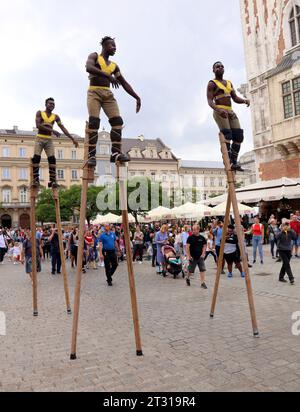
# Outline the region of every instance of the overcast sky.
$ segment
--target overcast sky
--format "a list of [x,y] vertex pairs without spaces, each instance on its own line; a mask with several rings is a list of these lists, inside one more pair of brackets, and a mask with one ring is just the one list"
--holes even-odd
[[[32,130],[36,111],[44,108],[45,97],[53,96],[56,101],[56,112],[61,116],[66,127],[73,133],[83,135],[85,122],[87,118],[86,93],[88,82],[85,64],[88,53],[100,50],[98,41],[106,34],[116,38],[118,50],[114,59],[118,64],[125,77],[141,97],[143,104],[142,113],[135,115],[135,101],[121,89],[116,94],[126,126],[124,136],[132,139],[142,134],[147,138],[161,138],[179,158],[199,160],[221,160],[216,127],[206,100],[206,89],[208,81],[212,78],[211,67],[215,61],[222,60],[226,67],[226,77],[232,81],[237,89],[246,79],[239,0],[216,0],[212,2],[197,0],[117,0],[110,2],[99,0],[13,0],[7,1],[1,0],[0,49],[1,53],[0,76],[0,129],[9,128],[17,124],[20,129]],[[235,106],[246,133],[246,142],[243,147],[243,152],[253,149],[250,110],[245,106]],[[109,129],[107,119],[102,115],[102,127]]]

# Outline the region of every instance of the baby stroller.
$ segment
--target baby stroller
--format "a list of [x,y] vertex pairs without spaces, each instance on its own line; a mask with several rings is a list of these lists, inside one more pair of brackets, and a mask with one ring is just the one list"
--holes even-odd
[[184,279],[185,276],[183,270],[182,262],[180,258],[176,256],[176,252],[174,248],[171,246],[167,245],[162,248],[162,253],[164,257],[166,265],[167,271],[176,279],[179,274],[182,273]]

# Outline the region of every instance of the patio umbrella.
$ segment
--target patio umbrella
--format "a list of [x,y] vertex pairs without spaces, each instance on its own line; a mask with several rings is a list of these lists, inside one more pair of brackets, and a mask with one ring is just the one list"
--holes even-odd
[[[225,216],[226,212],[227,201],[217,206],[212,209],[212,214],[216,216]],[[240,214],[242,215],[255,213],[254,209],[248,206],[238,203],[238,206]],[[231,214],[233,214],[233,209],[231,205]]]
[[211,216],[212,214],[212,208],[200,203],[191,203],[189,202],[173,210],[173,213],[174,217],[179,218],[196,219],[200,219],[206,216]]

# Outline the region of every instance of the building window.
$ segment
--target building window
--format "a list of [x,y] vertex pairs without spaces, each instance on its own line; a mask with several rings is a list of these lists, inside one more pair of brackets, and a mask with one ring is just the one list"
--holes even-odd
[[43,170],[41,167],[39,170],[39,179],[42,180],[43,180]]
[[72,180],[78,180],[78,174],[77,170],[72,170]]
[[151,181],[154,182],[156,181],[156,177],[155,172],[152,172],[151,175]]
[[300,6],[294,5],[290,15],[289,23],[290,25],[291,39],[292,47],[293,47],[300,43]]
[[223,179],[221,178],[219,178],[219,186],[222,187],[223,187],[224,183]]
[[165,182],[167,182],[167,176],[165,175],[162,176],[162,181]]
[[212,178],[210,180],[210,186],[213,187],[215,186],[215,180],[216,179]]
[[294,116],[300,115],[300,77],[298,77],[294,79],[294,80],[286,82],[282,84],[283,99],[284,113],[284,119],[288,119]]
[[63,160],[64,158],[64,154],[63,150],[58,150],[58,160]]
[[27,180],[28,178],[28,172],[26,168],[21,168],[19,171],[19,179],[22,180]]
[[294,100],[295,108],[295,115],[300,115],[300,77],[299,77],[295,79],[294,78],[293,83]]
[[4,189],[2,195],[3,203],[11,203],[11,189]]
[[25,158],[26,156],[26,149],[24,148],[19,148],[19,157],[21,158]]
[[57,175],[59,180],[64,180],[64,170],[57,170]]
[[26,188],[21,188],[20,193],[20,203],[27,203],[28,196],[28,192]]
[[4,158],[10,157],[10,148],[4,147],[3,150],[3,157],[6,157]]
[[8,168],[3,168],[2,171],[2,178],[5,180],[10,180],[10,169]]
[[77,154],[76,150],[72,150],[71,155],[71,159],[73,160],[77,160]]

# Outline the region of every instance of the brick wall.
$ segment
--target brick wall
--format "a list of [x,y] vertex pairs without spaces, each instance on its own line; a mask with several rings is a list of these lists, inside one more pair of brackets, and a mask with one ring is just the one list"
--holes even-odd
[[260,174],[260,179],[264,181],[279,179],[283,177],[292,178],[300,178],[300,157],[286,160],[277,160],[270,162],[260,164],[259,172]]

